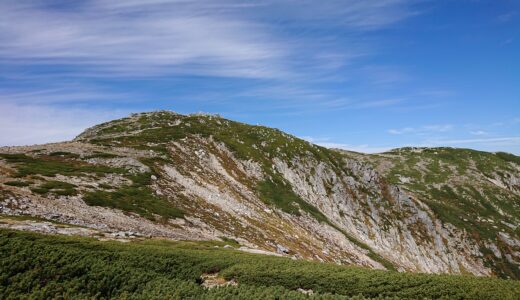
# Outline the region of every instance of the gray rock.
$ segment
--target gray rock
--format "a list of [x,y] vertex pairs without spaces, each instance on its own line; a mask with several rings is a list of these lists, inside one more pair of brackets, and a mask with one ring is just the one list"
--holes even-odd
[[276,245],[277,249],[277,253],[284,254],[289,254],[290,252],[291,251],[287,248],[279,244]]

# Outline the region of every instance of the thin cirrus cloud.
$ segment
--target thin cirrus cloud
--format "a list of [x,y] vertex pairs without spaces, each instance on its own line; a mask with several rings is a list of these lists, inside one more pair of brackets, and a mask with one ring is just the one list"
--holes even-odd
[[[381,108],[404,103],[407,99],[403,98],[373,99],[369,98],[359,99],[354,99],[344,96],[333,95],[324,91],[310,87],[304,87],[297,85],[282,84],[274,85],[270,85],[247,90],[235,95],[241,99],[255,99],[260,98],[278,100],[276,104],[270,103],[262,104],[268,106],[270,111],[275,110],[281,111],[285,114],[304,113],[310,111],[314,112],[336,110],[353,110],[362,109]],[[259,106],[253,104],[252,108],[257,110]],[[319,102],[319,108],[315,106]]]
[[[24,63],[74,65],[81,72],[88,72],[102,71],[120,75],[143,76],[170,73],[200,74],[213,76],[272,77],[281,76],[281,63],[277,63],[285,54],[286,49],[263,34],[259,25],[240,20],[230,20],[219,16],[190,14],[189,11],[166,13],[153,3],[120,9],[104,7],[105,2],[94,2],[71,11],[53,10],[36,6],[23,6],[10,3],[0,5],[0,9],[5,12],[0,27],[0,38],[3,44],[0,50],[3,63]],[[139,11],[146,8],[150,9],[145,15]]]
[[63,85],[59,87],[45,88],[30,91],[8,90],[0,90],[0,103],[10,103],[18,105],[42,105],[65,104],[87,104],[102,101],[109,101],[113,103],[117,103],[123,101],[126,103],[132,102],[132,98],[137,95],[131,95],[127,93],[117,92],[84,86],[83,85],[75,86]]
[[308,136],[300,137],[310,143],[312,143],[324,147],[331,149],[338,149],[351,151],[365,153],[379,153],[387,151],[392,149],[394,147],[380,146],[371,146],[367,144],[356,145],[352,144],[338,143],[333,141],[329,138],[317,138]]
[[479,136],[488,135],[488,132],[483,130],[477,130],[473,131],[470,131],[471,136],[472,135]]
[[65,108],[34,105],[21,105],[5,103],[0,103],[0,111],[2,111],[2,116],[0,119],[0,145],[20,145],[37,144],[69,140],[73,138],[87,127],[118,117],[127,115],[128,111],[118,109],[109,111],[102,109],[97,109]]
[[[398,67],[359,66],[355,63],[377,52],[370,43],[358,38],[360,33],[371,32],[387,27],[418,14],[410,0],[327,1],[323,3],[305,0],[268,0],[249,2],[237,0],[206,0],[196,1],[184,0],[116,1],[104,0],[68,1],[62,0],[34,1],[0,0],[0,83],[5,85],[0,91],[1,118],[3,122],[0,127],[1,144],[41,142],[44,136],[53,141],[67,139],[87,126],[121,114],[112,112],[113,106],[123,101],[130,102],[158,95],[153,93],[139,95],[119,92],[133,85],[112,87],[103,80],[163,79],[197,77],[233,80],[231,92],[225,91],[217,98],[239,100],[236,95],[241,95],[246,98],[265,97],[271,100],[264,105],[266,110],[276,108],[286,113],[314,112],[328,110],[355,109],[374,109],[405,103],[404,98],[367,95],[365,100],[322,88],[331,82],[343,82],[357,74],[372,78],[377,85],[407,81],[407,76],[399,71]],[[188,98],[195,96],[198,90],[186,94],[177,96]],[[154,107],[154,101],[147,105],[144,99],[139,107]],[[242,81],[254,82],[241,90]],[[86,104],[92,113],[84,112],[81,106]],[[37,135],[30,134],[31,127]],[[337,42],[340,35],[343,43]]]
[[520,145],[520,136],[512,136],[510,137],[503,137],[485,138],[463,139],[452,139],[434,140],[430,140],[426,143],[433,145],[455,145],[474,144],[478,144],[495,146],[506,145]]
[[276,22],[279,18],[289,23],[306,23],[310,26],[342,26],[353,31],[372,30],[397,22],[414,14],[407,6],[407,1],[331,1],[319,4],[312,1],[260,1],[253,4],[240,1],[181,1],[177,0],[125,1],[92,0],[58,9],[53,9],[39,1],[21,3],[17,1],[3,1],[0,6],[3,16],[0,22],[0,57],[3,64],[50,64],[73,65],[82,74],[129,76],[156,76],[162,74],[182,74],[250,78],[288,78],[301,73],[296,70],[308,68],[314,55],[317,66],[341,67],[343,60],[361,55],[355,52],[349,53],[344,49],[313,49],[315,55],[302,54],[302,40],[310,38],[301,33],[299,39],[281,34]]
[[386,132],[393,135],[416,134],[425,134],[432,133],[447,132],[453,129],[453,125],[447,124],[441,124],[437,125],[428,125],[420,127],[407,127],[399,129],[390,129]]

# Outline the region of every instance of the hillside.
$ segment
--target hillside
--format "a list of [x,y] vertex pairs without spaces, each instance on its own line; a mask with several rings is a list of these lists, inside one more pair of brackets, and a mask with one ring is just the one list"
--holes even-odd
[[[247,125],[211,115],[184,115],[163,111],[134,115],[90,128],[70,142],[22,147],[0,147],[0,212],[5,215],[31,215],[40,221],[22,220],[0,223],[1,227],[47,232],[65,231],[72,235],[87,235],[102,239],[131,240],[153,237],[196,241],[221,240],[243,251],[391,270],[434,273],[470,274],[520,279],[520,158],[506,153],[488,153],[462,149],[441,148],[429,149],[407,148],[371,155],[322,148],[272,128]],[[39,219],[74,225],[74,231],[51,226]]]

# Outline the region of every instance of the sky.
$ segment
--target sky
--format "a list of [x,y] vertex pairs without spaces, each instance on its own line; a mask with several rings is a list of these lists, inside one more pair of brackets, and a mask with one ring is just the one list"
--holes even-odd
[[0,145],[25,145],[69,140],[90,126],[135,112],[166,109],[184,113],[202,112],[217,113],[229,119],[277,128],[320,145],[372,153],[405,146],[449,146],[520,154],[520,1],[473,1],[383,0],[343,1],[270,0],[260,1],[214,0],[129,0],[123,1],[101,0],[68,1],[50,0],[1,0],[0,5]]

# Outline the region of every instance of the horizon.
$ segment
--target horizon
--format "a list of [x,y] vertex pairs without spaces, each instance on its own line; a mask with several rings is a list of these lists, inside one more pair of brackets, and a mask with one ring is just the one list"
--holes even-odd
[[493,152],[501,151],[520,155],[520,48],[520,1],[466,1],[448,2],[395,0],[383,1],[331,1],[326,3],[285,1],[195,1],[167,0],[114,2],[106,0],[91,0],[76,4],[61,0],[7,1],[0,4],[0,147],[68,141],[89,127],[137,112],[163,110],[171,110],[184,114],[199,112],[216,113],[227,119],[276,128],[320,146],[366,153],[375,153],[403,147],[440,147],[465,148]]

